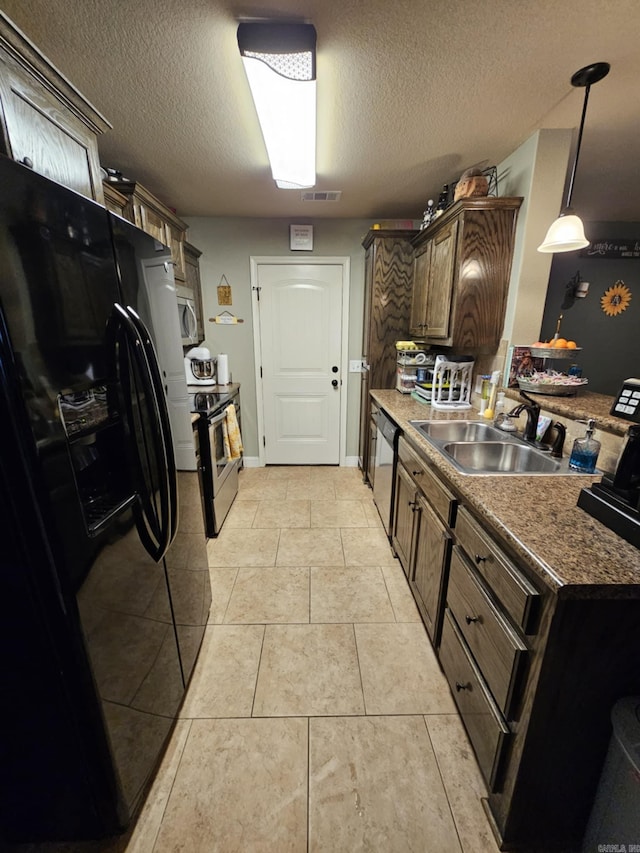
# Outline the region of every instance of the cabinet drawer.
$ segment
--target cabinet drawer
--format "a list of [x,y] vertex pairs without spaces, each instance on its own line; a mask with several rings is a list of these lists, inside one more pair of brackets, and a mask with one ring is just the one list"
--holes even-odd
[[456,539],[474,563],[479,573],[486,581],[494,594],[517,625],[527,634],[534,632],[540,596],[537,590],[502,551],[496,543],[482,531],[466,509],[461,507],[458,512],[456,524]]
[[475,571],[465,560],[457,545],[453,550],[450,569],[447,603],[498,705],[505,715],[509,715],[519,668],[526,656],[527,648],[486,593],[483,582]]
[[499,781],[500,760],[509,737],[510,731],[494,702],[473,660],[467,651],[463,640],[448,608],[445,612],[439,656],[441,664],[460,714],[475,752],[478,763],[490,790],[499,790]]
[[455,513],[457,502],[454,496],[429,468],[428,463],[419,456],[401,436],[399,441],[398,454],[406,469],[410,473],[419,489],[425,496],[442,519],[448,526],[452,527],[455,521]]

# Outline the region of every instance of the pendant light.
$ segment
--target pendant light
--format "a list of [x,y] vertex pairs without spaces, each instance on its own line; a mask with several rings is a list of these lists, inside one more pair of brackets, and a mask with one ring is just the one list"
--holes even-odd
[[582,221],[574,212],[571,207],[571,201],[581,144],[590,88],[592,84],[601,80],[609,73],[610,67],[609,63],[600,62],[589,65],[575,72],[571,79],[571,84],[575,87],[585,87],[585,96],[573,164],[568,187],[566,202],[560,215],[551,225],[543,242],[538,248],[539,253],[556,253],[572,251],[584,248],[590,244],[584,233],[584,227]]

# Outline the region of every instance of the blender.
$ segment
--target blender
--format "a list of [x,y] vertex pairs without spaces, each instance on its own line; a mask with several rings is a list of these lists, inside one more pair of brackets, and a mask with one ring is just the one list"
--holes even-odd
[[216,372],[216,359],[211,357],[209,349],[205,347],[192,347],[185,355],[184,360],[186,381],[188,386],[195,386],[199,387],[206,386],[210,387],[216,385],[217,381]]

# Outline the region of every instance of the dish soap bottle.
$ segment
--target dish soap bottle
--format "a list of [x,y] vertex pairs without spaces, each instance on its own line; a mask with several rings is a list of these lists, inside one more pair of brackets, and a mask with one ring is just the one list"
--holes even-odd
[[587,422],[587,428],[585,436],[574,441],[569,461],[569,468],[582,472],[591,474],[595,472],[596,464],[601,445],[599,441],[593,438],[595,420],[590,418]]

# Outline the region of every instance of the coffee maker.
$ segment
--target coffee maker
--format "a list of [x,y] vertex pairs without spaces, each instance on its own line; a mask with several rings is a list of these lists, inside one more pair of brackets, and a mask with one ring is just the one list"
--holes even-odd
[[593,483],[591,487],[582,489],[578,499],[578,506],[635,546],[640,548],[640,379],[628,379],[624,383],[610,412],[614,416],[621,417],[634,422],[627,431],[614,474],[605,474],[599,483]]
[[211,357],[209,349],[205,347],[192,347],[185,355],[184,360],[186,381],[188,386],[195,386],[199,387],[206,386],[210,387],[216,385],[217,381],[216,370],[216,359]]

